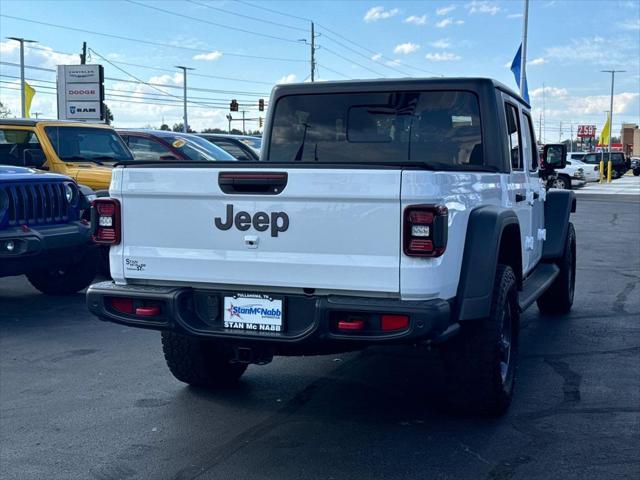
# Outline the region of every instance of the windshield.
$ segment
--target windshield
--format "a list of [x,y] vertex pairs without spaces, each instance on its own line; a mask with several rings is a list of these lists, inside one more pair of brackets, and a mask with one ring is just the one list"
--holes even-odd
[[238,140],[251,147],[258,150],[261,148],[262,140],[261,138],[257,137],[251,137],[248,136],[244,137],[238,137]]
[[456,91],[388,91],[386,92],[302,95],[285,96],[279,99],[275,108],[268,161],[276,162],[377,163],[426,163],[437,167],[462,168],[484,167],[480,115],[477,97],[472,92]]
[[64,161],[112,162],[133,161],[133,156],[115,131],[105,128],[99,128],[68,126],[45,126],[45,131],[58,157]]
[[237,159],[227,152],[213,144],[207,140],[202,138],[193,136],[170,135],[162,138],[180,151],[191,160],[198,161],[236,161]]

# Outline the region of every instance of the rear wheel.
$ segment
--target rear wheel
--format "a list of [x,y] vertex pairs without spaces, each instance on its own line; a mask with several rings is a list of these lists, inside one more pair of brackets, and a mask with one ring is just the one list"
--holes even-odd
[[505,413],[511,403],[515,382],[519,329],[519,313],[517,299],[517,284],[515,275],[510,266],[499,265],[496,272],[491,309],[489,317],[463,324],[459,335],[443,346],[443,357],[448,376],[448,403],[456,412],[497,416]]
[[633,175],[636,176],[640,176],[640,169],[634,169],[633,171]]
[[208,388],[232,385],[240,378],[247,368],[247,364],[231,363],[233,354],[232,350],[213,342],[171,332],[162,332],[161,336],[164,355],[167,365],[174,377],[182,382],[195,386]]
[[558,260],[557,264],[560,268],[560,272],[557,278],[544,294],[537,300],[537,304],[540,311],[545,314],[565,314],[570,311],[574,300],[576,269],[576,239],[575,230],[573,224],[569,222],[567,235],[563,257]]
[[97,274],[99,263],[99,256],[98,249],[93,247],[87,249],[83,256],[78,262],[65,266],[39,270],[35,270],[27,274],[28,281],[37,289],[43,293],[48,294],[56,294],[58,295],[75,293],[89,286]]

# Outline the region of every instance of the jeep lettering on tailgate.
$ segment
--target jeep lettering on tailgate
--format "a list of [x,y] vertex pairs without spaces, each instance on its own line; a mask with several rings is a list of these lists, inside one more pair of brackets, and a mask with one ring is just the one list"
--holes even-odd
[[248,212],[240,211],[233,217],[233,205],[227,203],[226,208],[226,220],[223,222],[221,217],[215,217],[214,222],[216,227],[221,230],[229,230],[234,224],[237,229],[241,231],[248,231],[252,225],[254,229],[260,232],[266,231],[270,226],[270,232],[272,237],[277,237],[279,233],[284,232],[289,228],[289,216],[284,212],[271,212],[270,215],[264,212],[258,212],[252,217]]

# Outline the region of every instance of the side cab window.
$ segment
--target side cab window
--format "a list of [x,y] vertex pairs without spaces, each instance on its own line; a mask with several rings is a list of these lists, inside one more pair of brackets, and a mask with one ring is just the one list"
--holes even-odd
[[537,171],[539,165],[538,164],[539,154],[535,137],[532,120],[528,112],[523,112],[524,124],[524,129],[523,136],[525,143],[530,147],[531,157],[529,165],[529,170],[533,172]]
[[523,171],[522,157],[522,150],[521,133],[518,110],[513,104],[507,103],[505,105],[505,109],[507,124],[508,145],[509,147],[512,171]]

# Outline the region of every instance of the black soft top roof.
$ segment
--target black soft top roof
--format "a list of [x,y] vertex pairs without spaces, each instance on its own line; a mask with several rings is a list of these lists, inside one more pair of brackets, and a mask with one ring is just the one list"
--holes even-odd
[[296,94],[354,92],[367,92],[379,90],[448,89],[465,89],[475,91],[481,91],[489,88],[501,90],[515,98],[525,105],[531,107],[518,93],[495,79],[476,77],[432,77],[428,78],[375,79],[369,80],[329,81],[324,82],[283,84],[275,86],[273,92],[274,97]]

